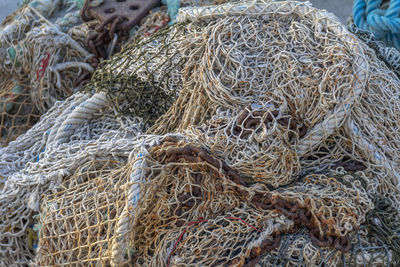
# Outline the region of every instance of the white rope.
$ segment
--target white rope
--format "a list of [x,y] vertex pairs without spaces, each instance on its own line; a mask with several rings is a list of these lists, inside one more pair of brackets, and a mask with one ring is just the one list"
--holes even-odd
[[108,102],[105,93],[101,92],[103,93],[98,93],[94,95],[89,99],[81,104],[70,114],[66,118],[58,130],[54,141],[58,144],[67,142],[70,137],[79,126],[84,122],[92,119],[95,113],[100,111],[100,110],[108,105]]

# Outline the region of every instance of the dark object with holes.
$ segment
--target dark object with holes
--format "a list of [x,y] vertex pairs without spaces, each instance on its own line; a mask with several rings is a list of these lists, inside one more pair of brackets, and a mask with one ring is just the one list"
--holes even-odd
[[90,15],[95,18],[102,22],[109,21],[113,20],[118,17],[123,21],[118,24],[117,30],[127,31],[135,25],[139,23],[141,19],[145,17],[149,12],[152,9],[160,5],[162,1],[158,0],[104,0],[104,3],[97,7],[90,7],[89,10]]

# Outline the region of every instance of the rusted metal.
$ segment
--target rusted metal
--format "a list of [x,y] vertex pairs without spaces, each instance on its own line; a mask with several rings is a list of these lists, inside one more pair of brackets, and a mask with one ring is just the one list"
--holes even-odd
[[[81,19],[85,22],[96,19],[100,21],[100,23],[94,26],[96,32],[89,34],[85,40],[85,45],[96,58],[96,62],[93,62],[92,66],[96,69],[100,62],[111,57],[115,49],[116,44],[116,40],[122,40],[129,35],[128,32],[131,28],[137,24],[148,14],[150,10],[160,5],[162,1],[158,0],[106,0],[100,5],[96,7],[90,7],[90,0],[85,0],[83,7],[80,12]],[[79,87],[83,86],[89,80],[87,74],[84,73],[74,81],[74,84]]]
[[[244,110],[238,117],[237,122],[232,131],[235,136],[239,136],[241,138],[245,138],[249,136],[252,132],[259,124],[264,123],[268,127],[271,122],[279,115],[279,110],[270,111],[265,117],[264,121],[261,120],[264,116],[265,112],[258,110],[252,110],[251,106],[247,106]],[[303,125],[300,127],[298,127],[297,123],[294,119],[287,117],[283,118],[277,119],[277,123],[282,126],[290,130],[289,134],[289,138],[293,138],[293,132],[296,132],[300,138],[304,137],[307,133],[308,129],[307,126]]]
[[[250,201],[253,205],[259,209],[268,210],[274,210],[284,215],[294,222],[294,226],[285,233],[292,233],[301,228],[308,229],[311,240],[320,247],[328,247],[335,248],[342,252],[347,252],[352,248],[349,236],[342,236],[327,234],[326,229],[320,229],[317,219],[311,210],[310,200],[306,199],[303,205],[294,200],[288,200],[273,194],[272,192],[258,191],[252,193],[252,198],[246,188],[249,188],[239,174],[225,163],[212,157],[205,149],[189,144],[178,147],[179,141],[175,138],[168,137],[164,139],[160,146],[155,148],[150,152],[155,154],[156,159],[162,163],[170,163],[182,160],[193,163],[205,162],[214,167],[210,172],[215,173],[217,177],[223,177],[218,172],[222,170],[222,174],[233,182],[233,189],[237,195]],[[273,233],[274,240],[269,239],[265,240],[259,247],[252,250],[249,257],[246,261],[245,266],[254,266],[262,255],[278,247],[280,242],[280,238],[283,233]],[[194,198],[186,194],[178,198],[180,202],[178,209],[185,208],[191,208],[195,205]],[[192,176],[196,184],[200,184],[202,178],[202,174],[193,174]],[[193,191],[192,195],[201,198],[201,194],[200,187]],[[220,191],[224,190],[221,187]]]
[[130,29],[137,24],[149,13],[149,11],[161,4],[161,0],[104,0],[103,4],[97,7],[89,7],[88,11],[91,16],[97,19],[102,22],[109,21],[114,21],[116,17],[122,21],[117,25],[117,30],[122,31],[126,31]]

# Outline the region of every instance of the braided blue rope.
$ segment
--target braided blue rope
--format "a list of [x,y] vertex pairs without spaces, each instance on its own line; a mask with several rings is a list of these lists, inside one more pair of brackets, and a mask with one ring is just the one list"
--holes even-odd
[[400,50],[400,0],[391,0],[389,6],[387,10],[381,9],[380,10],[380,6],[383,0],[354,0],[353,11],[353,16],[355,25],[359,28],[365,30],[369,31],[373,33],[376,39],[383,41],[388,45],[396,48]]

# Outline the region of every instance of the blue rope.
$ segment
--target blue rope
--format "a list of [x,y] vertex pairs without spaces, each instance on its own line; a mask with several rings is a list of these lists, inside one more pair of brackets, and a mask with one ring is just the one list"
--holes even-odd
[[382,4],[382,0],[354,0],[353,11],[353,16],[355,25],[361,29],[369,31],[373,33],[376,39],[383,41],[388,45],[396,48],[400,50],[400,0],[391,0],[389,5],[388,10],[380,9],[380,5]]
[[167,5],[167,11],[170,18],[170,22],[169,23],[170,25],[174,23],[175,23],[177,14],[180,7],[180,0],[162,0],[162,3],[165,5]]

